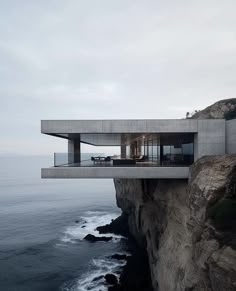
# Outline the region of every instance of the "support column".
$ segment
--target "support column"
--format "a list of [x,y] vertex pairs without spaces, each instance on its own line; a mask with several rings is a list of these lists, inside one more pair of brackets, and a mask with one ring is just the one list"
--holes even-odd
[[121,144],[120,148],[121,154],[121,158],[126,158],[126,142],[125,144],[126,139],[125,139],[124,135],[121,135]]
[[160,165],[162,165],[163,161],[163,145],[160,145]]
[[197,161],[199,157],[198,148],[198,133],[194,133],[194,161]]
[[74,141],[74,162],[76,163],[80,163],[81,161],[81,151],[80,142],[80,138],[75,140]]
[[126,145],[121,145],[121,158],[126,158]]
[[68,140],[68,162],[69,164],[74,163],[80,163],[81,161],[81,152],[80,141],[80,137],[77,138],[72,140]]
[[140,141],[137,141],[137,155],[140,156],[142,155],[142,149],[141,151],[142,145],[142,141],[138,140]]
[[137,141],[133,142],[130,146],[130,156],[133,157],[133,156],[137,156]]

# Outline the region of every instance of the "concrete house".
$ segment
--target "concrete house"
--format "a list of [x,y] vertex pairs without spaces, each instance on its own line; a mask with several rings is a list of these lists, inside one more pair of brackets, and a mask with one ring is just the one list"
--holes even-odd
[[[221,119],[212,119],[202,120],[190,119],[176,120],[173,119],[169,120],[41,120],[41,133],[68,140],[68,152],[64,154],[54,154],[54,166],[42,169],[42,178],[140,178],[187,179],[189,176],[189,168],[192,163],[203,156],[210,155],[219,155],[236,153],[236,119],[228,121]],[[81,143],[97,146],[119,146],[120,152],[118,156],[98,156],[94,155],[83,161],[81,150]]]

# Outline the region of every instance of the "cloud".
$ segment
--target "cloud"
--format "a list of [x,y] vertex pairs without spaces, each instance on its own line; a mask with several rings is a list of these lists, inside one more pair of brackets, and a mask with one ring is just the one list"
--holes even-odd
[[[236,71],[236,23],[234,13],[236,6],[235,0],[163,1],[152,0],[147,2],[128,0],[115,1],[107,0],[69,0],[18,1],[11,0],[0,3],[0,114],[1,118],[0,129],[5,142],[0,151],[9,150],[23,152],[24,145],[35,144],[34,151],[40,153],[42,149],[39,126],[40,119],[107,118],[183,118],[186,112],[202,108],[224,97],[235,97],[236,85],[234,79]],[[22,140],[22,146],[17,146],[19,132]],[[53,143],[57,147],[57,139],[51,144],[48,140],[48,150]],[[8,122],[8,128],[4,125]]]

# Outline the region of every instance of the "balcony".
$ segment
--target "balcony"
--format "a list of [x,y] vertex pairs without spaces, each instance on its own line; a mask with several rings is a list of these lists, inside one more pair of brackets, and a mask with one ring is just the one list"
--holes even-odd
[[193,155],[173,154],[169,154],[163,155],[162,159],[158,156],[152,156],[151,158],[147,156],[141,155],[135,157],[115,155],[92,153],[81,154],[81,156],[71,153],[54,153],[54,167],[124,167],[122,166],[129,167],[185,167],[191,165],[193,162]]
[[[192,157],[188,157],[181,155],[166,155],[162,161],[157,157],[152,156],[152,160],[146,156],[141,156],[134,158],[127,156],[122,158],[118,155],[112,156],[94,153],[92,154],[81,154],[81,157],[77,157],[72,153],[54,153],[54,166],[50,168],[42,168],[42,178],[165,178],[187,179],[189,175],[189,163],[192,159]],[[80,160],[80,162],[76,162]]]

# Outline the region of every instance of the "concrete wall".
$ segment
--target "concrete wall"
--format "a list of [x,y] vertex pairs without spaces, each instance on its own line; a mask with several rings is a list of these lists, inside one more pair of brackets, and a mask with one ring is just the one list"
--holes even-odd
[[57,178],[61,179],[68,178],[68,179],[73,178],[127,178],[125,179],[132,178],[147,178],[184,179],[188,179],[189,175],[189,167],[55,167],[50,168],[45,168],[41,169],[41,174],[42,178]]
[[236,152],[236,119],[234,119],[232,120],[226,121],[226,153],[229,154],[235,154]]
[[187,119],[179,120],[181,119],[176,120],[172,119],[173,120],[41,120],[41,132],[51,134],[60,134],[66,133],[70,134],[77,133],[136,133],[144,133],[148,132],[152,133],[189,132],[197,132],[198,124],[198,120]]
[[198,132],[199,133],[195,134],[194,141],[194,155],[195,161],[203,156],[210,155],[218,155],[225,154],[226,151],[225,146],[225,141],[226,137],[225,130],[225,120],[210,119],[208,120],[198,120]]

